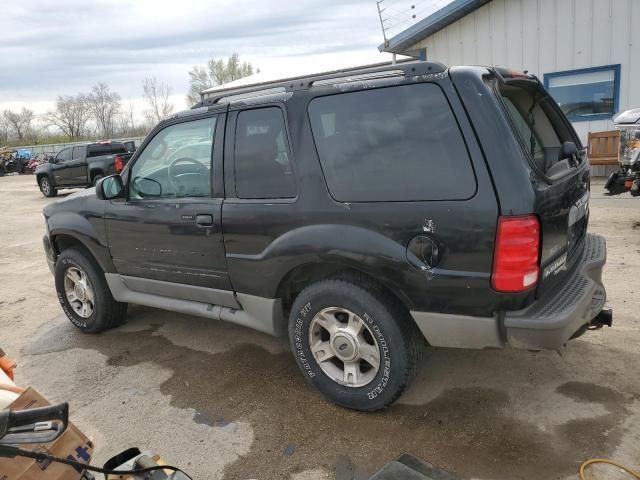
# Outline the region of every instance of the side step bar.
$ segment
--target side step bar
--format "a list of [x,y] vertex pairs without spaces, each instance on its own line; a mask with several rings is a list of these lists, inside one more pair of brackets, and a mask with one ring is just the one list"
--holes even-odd
[[237,293],[236,297],[241,309],[226,307],[214,304],[176,298],[131,290],[124,282],[119,274],[106,273],[105,277],[113,297],[116,301],[141,305],[216,320],[221,320],[247,327],[275,336],[282,336],[286,330],[286,325],[280,299],[272,299]]

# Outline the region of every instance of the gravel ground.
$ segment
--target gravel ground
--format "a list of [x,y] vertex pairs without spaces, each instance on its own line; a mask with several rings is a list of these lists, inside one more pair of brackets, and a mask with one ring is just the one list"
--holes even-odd
[[[96,442],[95,465],[133,444],[162,454],[169,462],[181,466],[198,479],[305,479],[334,478],[336,466],[361,480],[404,451],[473,479],[576,479],[579,463],[589,457],[612,457],[636,469],[640,463],[640,325],[637,278],[640,265],[640,200],[627,195],[611,198],[603,196],[602,182],[593,182],[590,230],[608,237],[608,261],[604,276],[614,317],[614,328],[588,333],[560,352],[430,350],[414,387],[396,405],[381,413],[367,414],[348,411],[324,402],[304,381],[287,350],[286,342],[231,325],[137,306],[130,308],[128,325],[97,336],[80,334],[62,315],[40,241],[45,229],[40,209],[49,201],[39,194],[33,176],[9,176],[0,179],[0,345],[18,361],[17,382],[34,387],[52,401],[70,401],[73,421]],[[624,478],[617,469],[594,468],[594,478]]]

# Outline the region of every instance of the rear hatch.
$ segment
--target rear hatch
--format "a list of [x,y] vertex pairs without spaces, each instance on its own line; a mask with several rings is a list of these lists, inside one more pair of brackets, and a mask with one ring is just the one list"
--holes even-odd
[[582,256],[588,220],[589,180],[589,170],[584,149],[575,131],[559,107],[536,78],[532,76],[496,68],[496,72],[504,81],[496,88],[512,128],[528,160],[535,193],[535,213],[539,217],[541,230],[540,272],[537,296],[558,286]]

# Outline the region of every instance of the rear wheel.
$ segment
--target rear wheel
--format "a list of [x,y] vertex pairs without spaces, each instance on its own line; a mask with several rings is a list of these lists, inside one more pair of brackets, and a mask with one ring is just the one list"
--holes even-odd
[[104,177],[103,175],[99,174],[98,174],[93,177],[92,185],[95,186],[96,186],[97,182]]
[[51,182],[48,177],[44,176],[39,179],[39,186],[41,191],[45,197],[54,197],[58,194],[57,189],[52,186]]
[[114,327],[123,323],[126,315],[127,304],[114,301],[105,279],[104,274],[93,258],[81,248],[70,248],[62,252],[56,261],[55,272],[55,283],[59,301],[66,315],[75,326],[85,333],[96,333]]
[[406,310],[384,289],[367,279],[349,275],[329,279],[313,284],[302,291],[296,299],[292,308],[289,325],[290,342],[296,361],[306,377],[325,397],[342,406],[365,411],[371,411],[383,408],[395,401],[410,384],[414,377],[420,362],[425,342]]

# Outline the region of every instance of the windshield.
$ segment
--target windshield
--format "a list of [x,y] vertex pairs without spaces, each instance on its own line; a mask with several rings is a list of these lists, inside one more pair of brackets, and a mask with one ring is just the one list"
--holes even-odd
[[[511,83],[507,85],[501,85],[498,89],[507,113],[518,136],[533,165],[542,173],[548,177],[552,178],[560,176],[577,163],[581,161],[580,154],[573,158],[565,158],[562,152],[564,142],[570,142],[575,143],[575,138],[567,124],[561,117],[561,113],[555,108],[549,95],[532,85],[522,84]],[[579,149],[581,145],[575,145]]]

